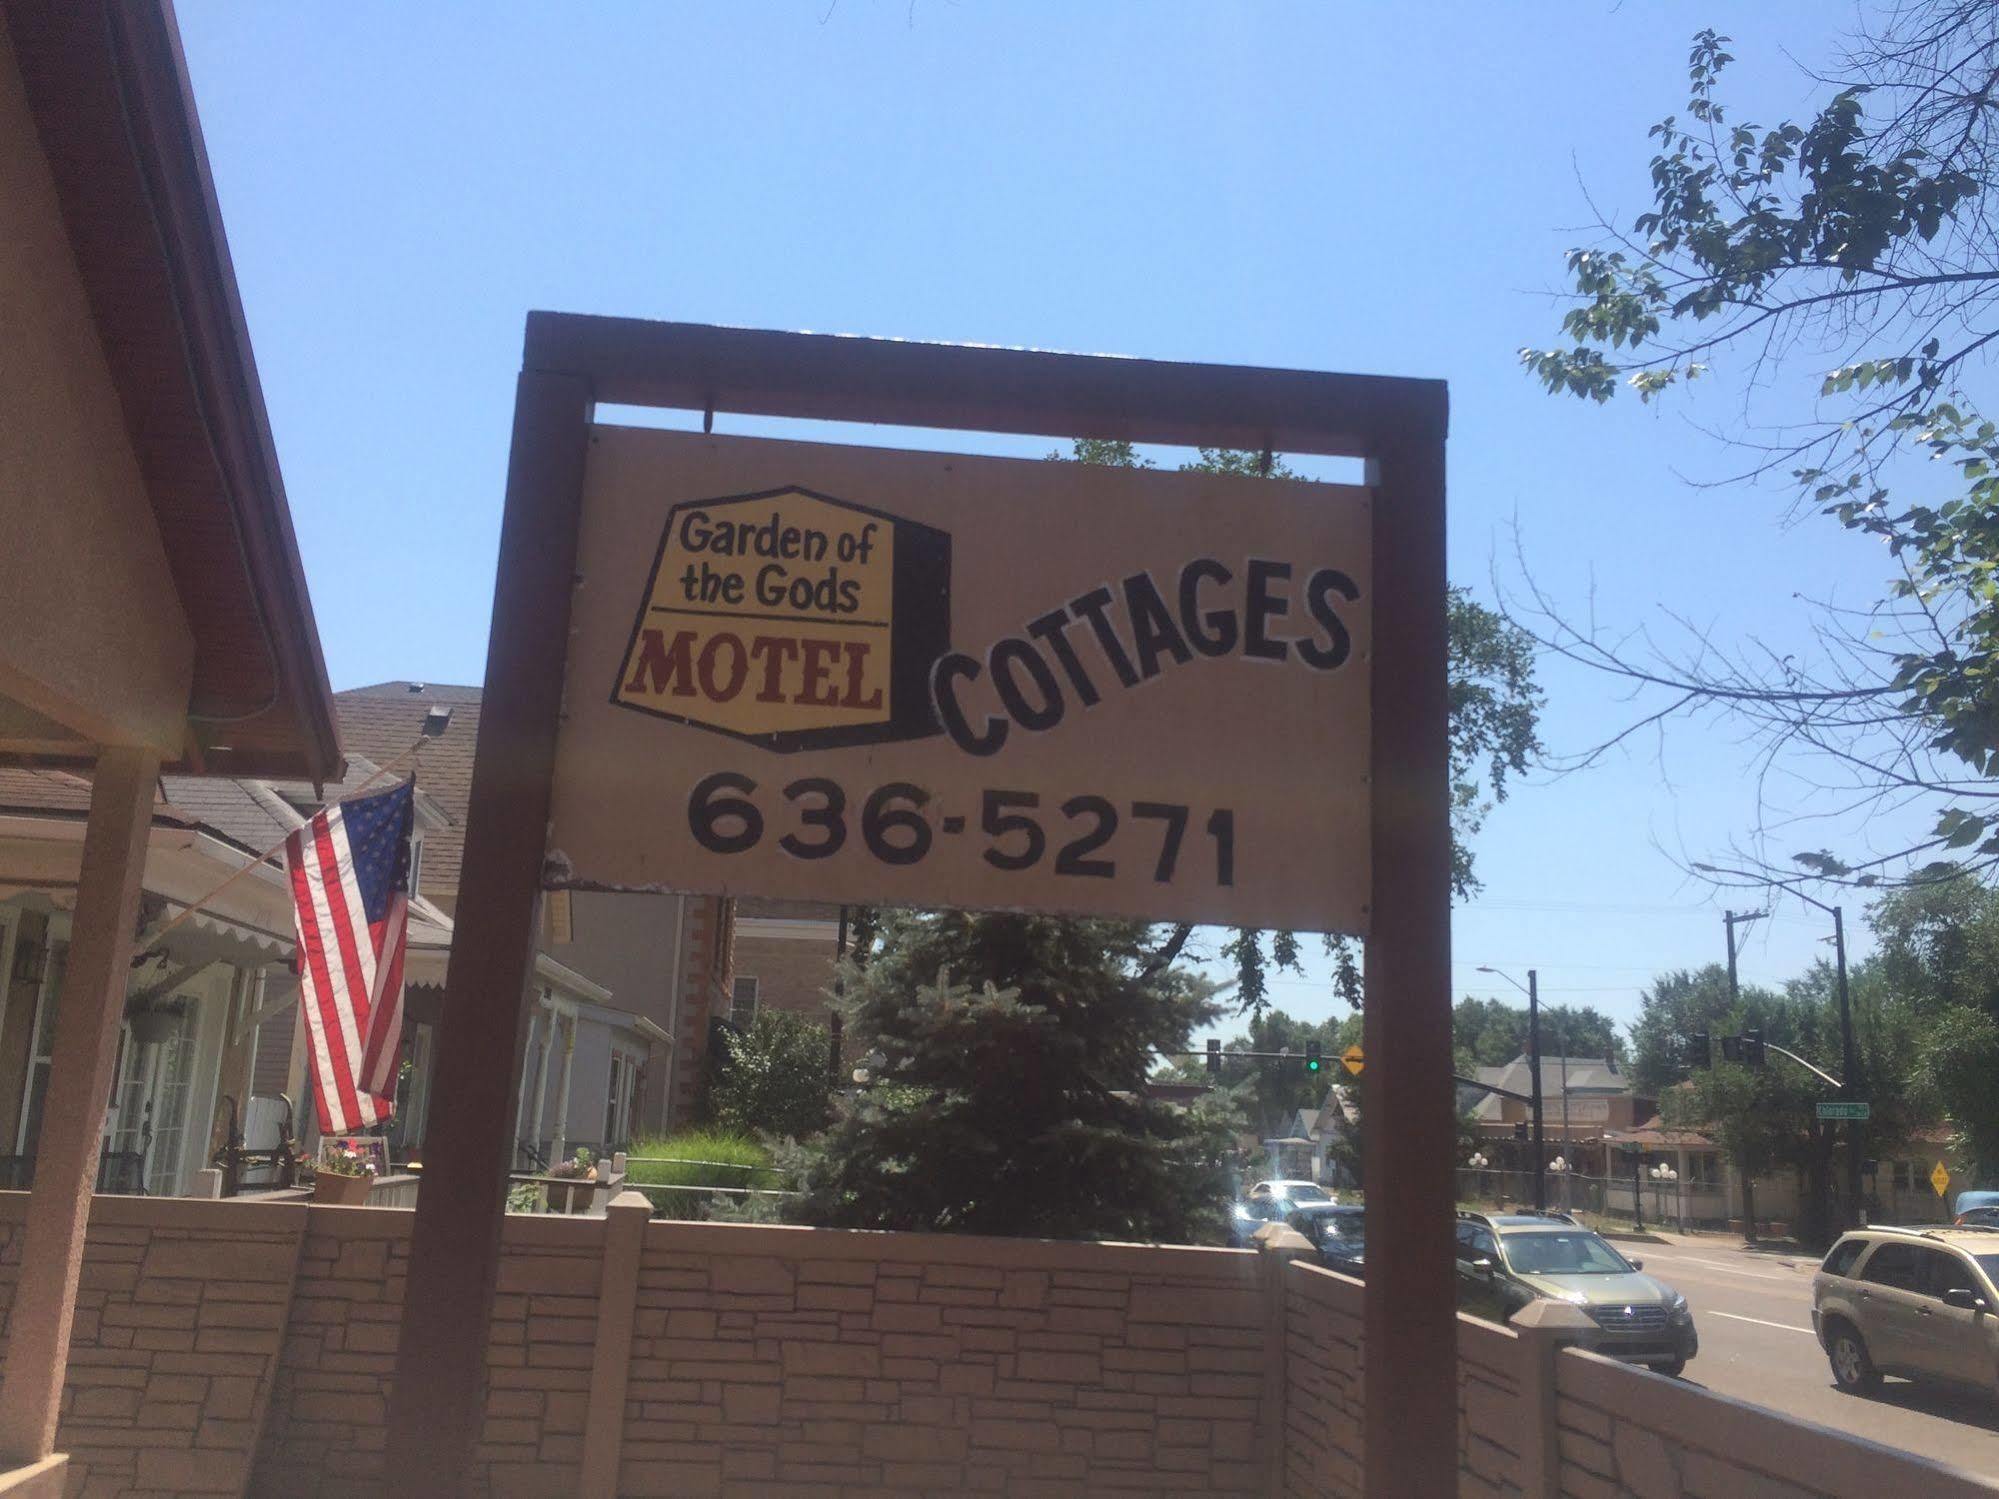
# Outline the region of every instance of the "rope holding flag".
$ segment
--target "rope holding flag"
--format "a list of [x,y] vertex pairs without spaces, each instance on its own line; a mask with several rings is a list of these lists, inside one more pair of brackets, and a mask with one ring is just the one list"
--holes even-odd
[[284,851],[293,894],[299,975],[319,1127],[323,1136],[354,1133],[386,1121],[393,1113],[403,1011],[403,974],[409,910],[410,840],[414,817],[414,778],[398,786],[321,809],[287,839]]

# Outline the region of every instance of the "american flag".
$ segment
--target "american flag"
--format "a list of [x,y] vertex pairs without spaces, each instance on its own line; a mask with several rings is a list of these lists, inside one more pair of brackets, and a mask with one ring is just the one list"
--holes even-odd
[[321,810],[286,840],[287,864],[292,884],[301,988],[321,1135],[353,1133],[387,1120],[393,1112],[403,1005],[403,973],[409,905],[410,839],[414,810],[412,781],[386,791],[345,801]]

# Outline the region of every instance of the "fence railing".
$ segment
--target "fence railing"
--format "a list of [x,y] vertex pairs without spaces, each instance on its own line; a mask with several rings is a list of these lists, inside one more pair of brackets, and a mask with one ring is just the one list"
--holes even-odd
[[627,1178],[627,1187],[645,1194],[652,1202],[655,1217],[681,1220],[700,1221],[712,1216],[710,1209],[718,1197],[752,1212],[758,1204],[765,1204],[774,1210],[784,1201],[803,1195],[792,1189],[751,1185],[759,1172],[782,1180],[787,1174],[784,1168],[758,1163],[724,1162],[677,1156],[631,1156],[627,1158],[628,1174],[633,1167],[662,1166],[746,1174],[741,1184],[725,1182],[652,1182]]
[[[1648,1175],[1640,1178],[1635,1206],[1632,1177],[1600,1177],[1568,1172],[1548,1172],[1546,1178],[1546,1204],[1550,1209],[1570,1212],[1583,1219],[1681,1228],[1726,1223],[1732,1212],[1727,1191],[1718,1183],[1685,1180],[1663,1181]],[[1533,1204],[1534,1180],[1532,1171],[1464,1168],[1457,1172],[1458,1199],[1467,1205],[1515,1207]]]

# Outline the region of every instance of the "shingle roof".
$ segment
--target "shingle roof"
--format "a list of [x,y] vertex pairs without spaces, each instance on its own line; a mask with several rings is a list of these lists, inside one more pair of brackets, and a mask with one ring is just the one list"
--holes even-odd
[[425,741],[416,759],[419,786],[450,819],[450,824],[425,834],[424,885],[447,909],[455,903],[463,857],[463,840],[480,712],[481,688],[394,681],[339,692],[333,696],[343,743],[351,755],[363,755],[381,765],[402,755],[421,738],[425,719],[433,707],[449,707],[452,716],[442,735]]
[[[1558,1098],[1565,1085],[1569,1095],[1629,1094],[1634,1091],[1629,1076],[1600,1057],[1559,1057],[1544,1054],[1541,1058],[1542,1091],[1544,1098]],[[1531,1093],[1532,1069],[1526,1055],[1518,1056],[1502,1066],[1481,1066],[1476,1069],[1476,1080],[1523,1095]],[[1481,1119],[1498,1118],[1502,1102],[1497,1094],[1486,1094],[1473,1111]]]
[[[53,813],[83,816],[89,812],[92,787],[89,778],[64,771],[0,766],[0,812]],[[155,791],[153,819],[181,826],[194,826],[199,818]]]

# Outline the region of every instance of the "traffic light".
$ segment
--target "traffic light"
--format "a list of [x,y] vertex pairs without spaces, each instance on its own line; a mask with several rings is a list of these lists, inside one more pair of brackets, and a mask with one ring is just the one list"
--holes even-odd
[[1322,1069],[1322,1059],[1321,1046],[1318,1041],[1314,1040],[1306,1043],[1305,1069],[1308,1074],[1319,1074]]
[[1221,1073],[1222,1045],[1219,1039],[1209,1038],[1206,1042],[1206,1063],[1208,1073],[1212,1076],[1217,1076]]
[[1748,1066],[1761,1068],[1766,1065],[1765,1045],[1762,1031],[1758,1029],[1746,1029],[1742,1038],[1742,1059]]
[[1517,1121],[1514,1126],[1514,1135],[1517,1141],[1527,1141],[1530,1136],[1529,1124],[1525,1121]]
[[1695,1032],[1689,1038],[1693,1067],[1712,1068],[1712,1060],[1711,1037],[1709,1032]]
[[1740,1063],[1743,1059],[1743,1037],[1731,1035],[1721,1037],[1721,1049],[1724,1060],[1733,1063]]

